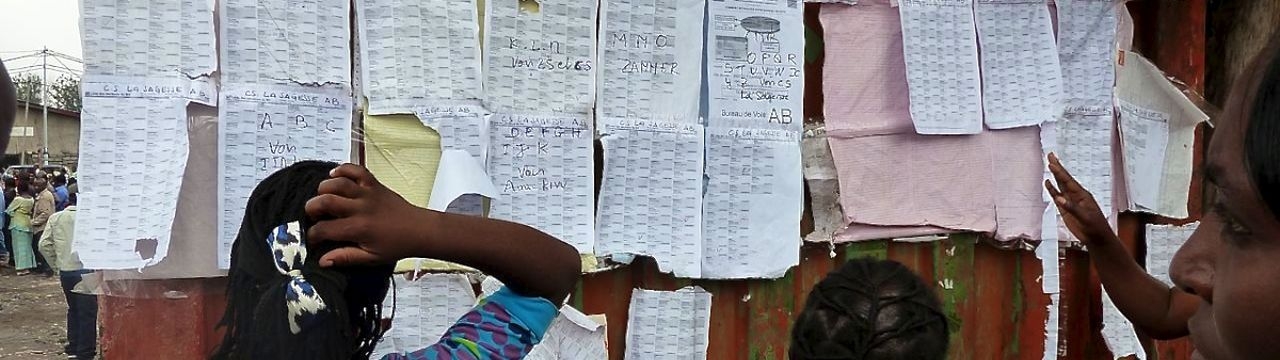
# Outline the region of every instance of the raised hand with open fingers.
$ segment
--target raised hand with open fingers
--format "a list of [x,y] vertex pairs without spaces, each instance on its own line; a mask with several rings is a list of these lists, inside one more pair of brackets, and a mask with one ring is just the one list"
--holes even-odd
[[1057,187],[1051,180],[1045,180],[1045,186],[1052,198],[1069,230],[1086,245],[1114,239],[1116,235],[1112,230],[1107,218],[1090,192],[1074,179],[1061,163],[1056,154],[1050,153],[1048,157],[1049,168],[1057,183]]
[[390,263],[406,257],[414,257],[420,249],[412,239],[415,227],[414,222],[431,218],[428,210],[414,206],[393,191],[382,184],[366,169],[357,165],[345,164],[331,171],[331,178],[321,183],[316,197],[308,201],[305,208],[308,216],[315,221],[309,232],[308,241],[312,243],[320,243],[328,241],[351,244],[328,252],[320,260],[321,266],[376,264]]

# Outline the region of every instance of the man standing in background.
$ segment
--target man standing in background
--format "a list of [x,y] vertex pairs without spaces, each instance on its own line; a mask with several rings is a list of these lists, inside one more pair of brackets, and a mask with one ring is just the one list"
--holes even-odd
[[[50,218],[56,211],[56,197],[48,185],[48,174],[43,171],[37,171],[32,180],[32,190],[36,195],[34,208],[32,214],[31,226],[32,226],[33,239],[41,239]],[[52,275],[52,270],[48,261],[37,251],[37,271],[46,273]]]
[[66,209],[58,212],[51,216],[43,234],[39,239],[39,250],[58,274],[68,307],[66,328],[68,343],[65,348],[66,354],[75,359],[92,359],[96,356],[97,338],[96,328],[97,310],[97,296],[92,294],[97,286],[96,275],[90,270],[84,270],[77,253],[73,250],[76,209],[76,196],[72,195],[68,197],[68,205]]
[[51,182],[52,186],[52,191],[55,197],[55,211],[63,211],[68,205],[68,200],[69,192],[67,186],[67,179],[66,175],[59,171],[55,171]]

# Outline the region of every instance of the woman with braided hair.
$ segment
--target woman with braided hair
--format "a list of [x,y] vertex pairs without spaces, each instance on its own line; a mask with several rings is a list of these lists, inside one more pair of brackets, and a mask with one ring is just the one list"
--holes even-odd
[[947,353],[949,336],[947,319],[940,309],[940,302],[928,284],[900,263],[885,260],[857,259],[848,262],[822,280],[811,290],[804,309],[793,327],[790,354],[792,360],[835,359],[858,360],[912,359],[928,360],[943,359]]
[[388,291],[393,266],[388,264],[337,269],[321,268],[318,262],[322,256],[337,246],[329,244],[307,245],[305,227],[311,223],[304,210],[306,202],[316,195],[318,186],[338,164],[306,161],[281,170],[262,180],[249,197],[241,227],[233,246],[227,291],[228,303],[221,325],[226,330],[224,339],[214,359],[346,359],[367,358],[384,330],[381,323],[382,301]]
[[431,258],[471,266],[501,280],[507,286],[483,300],[453,325],[438,342],[412,352],[386,355],[382,359],[519,359],[525,357],[542,338],[580,276],[580,261],[575,248],[532,227],[499,220],[438,212],[414,206],[380,183],[364,167],[306,160],[281,170],[259,183],[247,202],[243,223],[233,247],[226,313],[222,322],[226,335],[214,359],[367,359],[386,328],[381,320],[382,302],[388,291],[393,264],[400,259],[414,257]]

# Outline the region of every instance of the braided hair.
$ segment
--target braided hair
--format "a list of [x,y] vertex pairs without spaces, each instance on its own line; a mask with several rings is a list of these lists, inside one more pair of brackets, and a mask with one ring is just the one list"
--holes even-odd
[[926,360],[942,359],[946,356],[949,336],[947,319],[940,309],[940,301],[927,284],[902,264],[891,261],[867,259],[855,259],[847,262],[816,285],[810,293],[803,310],[796,321],[792,331],[790,360],[832,359],[857,360],[915,359]]
[[278,171],[260,182],[248,199],[242,224],[232,250],[227,291],[227,308],[219,326],[225,330],[224,340],[211,358],[218,359],[366,359],[385,330],[381,321],[382,302],[390,285],[392,266],[347,267],[339,269],[321,269],[317,262],[323,254],[341,245],[329,244],[307,245],[304,232],[311,226],[304,209],[305,203],[317,194],[319,185],[338,164],[328,162],[303,161]]

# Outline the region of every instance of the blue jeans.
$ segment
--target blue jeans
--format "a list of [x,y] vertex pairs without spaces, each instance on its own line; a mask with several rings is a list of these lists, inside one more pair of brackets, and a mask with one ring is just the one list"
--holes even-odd
[[97,296],[72,292],[73,288],[82,281],[82,276],[91,273],[91,271],[81,270],[79,271],[65,271],[60,273],[60,279],[66,301],[68,305],[67,320],[67,331],[68,343],[64,351],[69,355],[73,355],[80,359],[92,359],[96,356],[97,344],[97,315],[98,309]]

